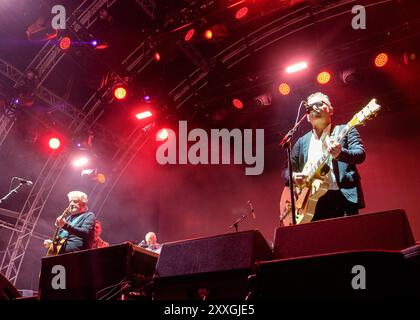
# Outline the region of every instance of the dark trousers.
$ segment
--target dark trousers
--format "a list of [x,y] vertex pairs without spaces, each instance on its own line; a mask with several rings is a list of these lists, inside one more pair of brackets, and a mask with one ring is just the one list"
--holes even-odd
[[339,190],[329,190],[326,194],[319,199],[316,208],[314,217],[312,221],[322,220],[327,219],[345,216],[351,215],[358,214],[358,204],[348,201],[344,196]]

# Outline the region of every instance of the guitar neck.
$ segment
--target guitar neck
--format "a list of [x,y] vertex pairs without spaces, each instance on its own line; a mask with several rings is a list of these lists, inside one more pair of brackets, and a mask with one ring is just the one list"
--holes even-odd
[[58,226],[55,230],[54,234],[52,239],[53,241],[57,239],[58,235],[59,232],[61,228],[59,227]]

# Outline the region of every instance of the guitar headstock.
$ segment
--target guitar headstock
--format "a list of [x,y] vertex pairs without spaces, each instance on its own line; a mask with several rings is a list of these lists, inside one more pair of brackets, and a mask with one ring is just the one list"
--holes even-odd
[[348,124],[348,125],[352,127],[363,124],[368,120],[372,119],[373,117],[377,115],[377,114],[381,108],[381,107],[377,102],[375,98],[374,98],[360,111],[356,114]]

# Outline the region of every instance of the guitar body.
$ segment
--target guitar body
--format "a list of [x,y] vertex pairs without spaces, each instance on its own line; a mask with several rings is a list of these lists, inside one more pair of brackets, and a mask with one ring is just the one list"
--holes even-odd
[[[318,200],[328,191],[328,183],[324,182],[323,179],[314,179],[310,186],[300,187],[296,186],[294,189],[295,193],[295,214],[296,224],[306,223],[311,222],[314,216]],[[290,187],[285,187],[282,193],[280,201],[280,221],[282,226],[288,226],[293,224],[290,191]]]
[[56,238],[51,244],[47,251],[46,256],[55,256],[59,254],[67,239],[65,238]]

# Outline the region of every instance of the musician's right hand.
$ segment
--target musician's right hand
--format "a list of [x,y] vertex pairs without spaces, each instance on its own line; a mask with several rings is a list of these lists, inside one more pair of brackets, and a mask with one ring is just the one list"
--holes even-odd
[[52,243],[52,240],[48,239],[44,240],[43,244],[46,249],[48,249]]
[[296,185],[300,185],[304,184],[308,176],[302,173],[293,173],[293,180]]
[[65,217],[64,219],[63,215],[61,215],[56,219],[55,226],[60,228],[64,226],[66,222]]

